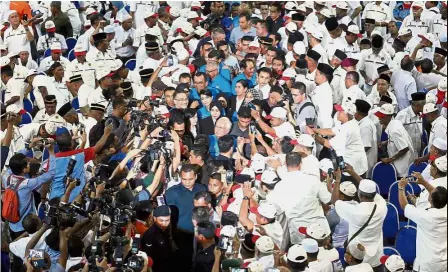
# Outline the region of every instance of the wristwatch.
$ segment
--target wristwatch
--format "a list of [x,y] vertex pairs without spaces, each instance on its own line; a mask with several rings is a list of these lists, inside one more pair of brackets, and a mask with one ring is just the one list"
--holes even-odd
[[244,195],[243,200],[249,200],[249,197],[245,196]]

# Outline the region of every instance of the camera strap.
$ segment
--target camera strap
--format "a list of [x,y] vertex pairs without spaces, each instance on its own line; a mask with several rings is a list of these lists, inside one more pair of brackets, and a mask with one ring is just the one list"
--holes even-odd
[[366,227],[367,227],[372,219],[374,214],[375,214],[377,208],[377,204],[375,204],[371,214],[370,215],[368,219],[362,227],[349,239],[347,239],[344,243],[344,247],[346,251],[348,246]]

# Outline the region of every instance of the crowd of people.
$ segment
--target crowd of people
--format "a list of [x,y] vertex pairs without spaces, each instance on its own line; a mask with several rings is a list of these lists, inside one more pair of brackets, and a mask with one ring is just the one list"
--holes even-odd
[[[447,3],[439,1],[414,2],[376,1],[123,1],[1,1],[0,6],[0,29],[2,214],[1,271],[69,271],[238,272],[299,271],[328,272],[353,271],[397,272],[401,271],[442,272],[447,270]],[[402,220],[416,225],[415,259],[409,260],[397,254],[384,255],[384,247],[392,243],[382,237],[392,195],[398,202]],[[378,165],[393,167],[399,189],[383,192],[382,180],[375,178],[374,169]],[[422,193],[409,193],[410,184]],[[409,172],[411,165],[420,170]]]

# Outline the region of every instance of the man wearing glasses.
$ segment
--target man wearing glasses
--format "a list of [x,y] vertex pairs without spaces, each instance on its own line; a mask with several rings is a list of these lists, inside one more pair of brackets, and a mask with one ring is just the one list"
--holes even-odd
[[208,62],[206,66],[206,72],[209,78],[209,89],[213,90],[214,93],[217,94],[222,92],[231,94],[231,86],[229,81],[219,74],[218,65],[216,62]]

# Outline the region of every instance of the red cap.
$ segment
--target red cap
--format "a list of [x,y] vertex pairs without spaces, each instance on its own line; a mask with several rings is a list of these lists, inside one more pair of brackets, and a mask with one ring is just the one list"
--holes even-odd
[[196,11],[201,10],[201,7],[198,7],[194,6],[196,7],[191,7],[192,12],[193,11]]
[[54,49],[50,51],[53,53],[60,53],[63,51],[59,49]]
[[241,188],[241,185],[234,185],[231,189],[232,193],[233,192],[236,190]]
[[344,110],[341,105],[335,104],[337,105],[334,105],[335,110],[339,112],[340,111],[344,111]]
[[286,81],[291,79],[291,77],[281,77],[281,80],[285,80]]
[[297,143],[299,142],[295,139],[293,140],[292,141],[291,139],[290,144],[295,145],[299,144]]
[[181,28],[177,28],[176,31],[178,33],[182,33],[183,32]]
[[255,178],[257,180],[261,181],[262,174],[257,174]]
[[270,120],[273,118],[271,115],[267,115],[265,118],[265,119]]
[[255,235],[252,237],[252,243],[253,241],[254,245],[261,236]]
[[413,10],[418,9],[422,9],[422,7],[418,6],[412,6],[412,8]]
[[356,65],[358,62],[358,60],[350,58],[348,58],[344,59],[341,63],[342,68],[343,67],[347,67],[356,66]]
[[81,51],[83,52],[74,52],[74,54],[77,58],[77,56],[82,56],[86,55],[87,52],[85,51]]
[[251,213],[255,214],[259,214],[258,209],[258,207],[251,207],[250,210]]
[[430,161],[434,161],[438,158],[434,155],[431,155],[429,158]]
[[381,257],[380,261],[384,266],[390,256],[386,255],[385,255]]
[[378,111],[373,114],[379,118],[383,118],[386,117],[386,114],[382,113],[379,111]]
[[44,30],[47,32],[55,32],[56,30],[56,28],[49,28]]

